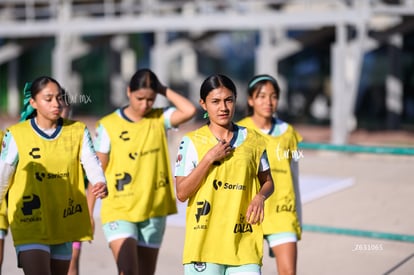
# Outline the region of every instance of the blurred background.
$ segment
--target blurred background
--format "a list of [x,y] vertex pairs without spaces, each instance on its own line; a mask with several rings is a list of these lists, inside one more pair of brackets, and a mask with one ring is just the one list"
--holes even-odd
[[[279,117],[296,124],[326,126],[331,130],[328,141],[338,144],[349,143],[349,134],[358,129],[371,131],[390,130],[414,131],[414,0],[409,0],[139,0],[0,0],[0,117],[18,117],[22,101],[20,97],[25,83],[41,75],[52,75],[70,92],[75,116],[101,116],[126,103],[126,85],[137,68],[149,67],[157,74],[163,83],[185,94],[194,102],[198,103],[200,83],[211,73],[224,73],[236,82],[239,93],[236,119],[244,115],[246,84],[254,74],[267,73],[275,76],[281,84],[283,92],[279,108]],[[167,103],[159,99],[159,104]]]

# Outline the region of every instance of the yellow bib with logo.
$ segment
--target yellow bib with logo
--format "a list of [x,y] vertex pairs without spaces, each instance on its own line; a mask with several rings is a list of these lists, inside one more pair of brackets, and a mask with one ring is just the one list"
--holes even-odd
[[113,113],[103,118],[100,122],[106,130],[110,139],[110,146],[109,161],[105,173],[109,194],[107,198],[102,201],[101,218],[103,223],[119,220],[124,220],[132,222],[140,222],[153,217],[165,216],[177,212],[176,202],[167,142],[162,109],[155,109],[138,122],[132,122],[120,117],[117,113]]
[[[260,189],[260,184],[257,177],[261,157],[265,149],[265,142],[263,138],[253,131],[248,130],[246,140],[228,157],[212,165],[207,175],[203,180],[198,191],[189,199],[186,214],[186,232],[183,259],[184,264],[192,262],[206,262],[230,265],[257,264],[261,265],[263,245],[263,233],[260,225],[252,225],[247,222],[245,216],[250,202]],[[218,142],[206,125],[199,129],[187,134],[195,146],[199,162],[207,152]]]
[[263,231],[265,235],[289,232],[296,234],[299,240],[301,237],[301,230],[296,211],[295,194],[290,166],[293,156],[298,153],[298,149],[297,144],[303,139],[294,129],[290,124],[287,130],[279,136],[273,136],[265,134],[256,126],[250,117],[247,117],[238,122],[241,125],[255,130],[267,139],[267,154],[272,173],[272,177],[275,185],[275,192],[265,201],[265,216],[263,224]]
[[92,240],[92,232],[89,213],[85,193],[83,171],[81,166],[80,159],[84,130],[86,126],[80,122],[65,120],[60,134],[56,139],[50,140],[40,137],[30,125],[30,119],[13,126],[9,129],[17,145],[19,157],[15,174],[8,193],[8,216],[13,239],[15,245],[35,243],[52,244],[58,244],[71,241]]
[[[9,225],[7,217],[7,203],[5,199],[4,199],[1,204],[0,209],[0,229],[3,230],[8,230]],[[2,141],[4,134],[4,132],[0,130],[0,141]],[[0,144],[0,153],[1,151],[2,146]]]

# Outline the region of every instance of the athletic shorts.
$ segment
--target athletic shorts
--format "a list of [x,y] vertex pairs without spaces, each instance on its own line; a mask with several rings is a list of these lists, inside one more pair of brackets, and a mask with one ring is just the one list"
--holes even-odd
[[281,233],[266,235],[264,237],[268,244],[269,248],[269,256],[271,257],[275,257],[271,248],[279,245],[287,243],[296,242],[298,241],[297,238],[296,234],[291,232],[284,232],[286,233]]
[[166,216],[161,217],[154,217],[144,221],[135,223],[122,220],[107,223],[103,225],[103,230],[108,243],[118,239],[131,238],[135,239],[137,241],[137,245],[140,246],[152,248],[159,248],[162,242],[166,226]]
[[[19,260],[19,253],[22,252],[32,250],[41,250],[49,253],[51,258],[51,259],[60,260],[70,261],[72,256],[72,242],[65,242],[67,243],[53,245],[39,244],[34,243],[32,244],[27,244],[19,245],[15,246],[17,257]],[[21,265],[18,261],[18,267],[21,267]]]
[[184,274],[187,275],[201,275],[199,274],[208,275],[261,275],[261,268],[259,264],[249,264],[237,266],[231,266],[212,263],[198,262],[196,263],[184,264]]

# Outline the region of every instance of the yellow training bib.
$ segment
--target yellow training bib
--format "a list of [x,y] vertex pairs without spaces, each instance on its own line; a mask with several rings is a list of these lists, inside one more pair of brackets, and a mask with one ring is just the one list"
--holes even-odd
[[152,217],[166,216],[177,212],[176,203],[168,150],[162,109],[155,109],[138,122],[132,122],[120,117],[117,113],[113,113],[103,118],[100,122],[106,130],[110,139],[110,146],[109,161],[105,173],[109,194],[107,198],[102,201],[101,218],[103,223],[119,220],[124,220],[132,222],[138,222],[146,220]]
[[[263,244],[263,234],[261,226],[248,224],[245,216],[249,204],[260,188],[257,176],[261,157],[265,149],[265,143],[262,137],[253,131],[248,130],[246,140],[234,150],[233,154],[221,161],[213,164],[196,194],[189,199],[186,215],[186,233],[183,260],[184,264],[192,262],[207,262],[230,265],[261,264]],[[187,135],[193,143],[197,151],[199,162],[207,151],[218,143],[207,126],[203,127]]]
[[60,133],[56,139],[50,140],[40,137],[30,125],[31,119],[13,126],[9,129],[17,145],[19,157],[14,177],[9,189],[8,210],[8,216],[13,239],[15,245],[34,243],[57,244],[72,241],[92,240],[92,232],[88,208],[85,195],[84,180],[80,159],[84,131],[86,127],[83,123],[65,120]]
[[290,166],[293,157],[298,151],[297,145],[303,138],[289,125],[286,131],[279,136],[273,136],[263,133],[254,123],[250,117],[247,117],[237,123],[244,126],[255,130],[260,134],[265,137],[267,141],[267,145],[266,149],[269,162],[275,187],[275,192],[265,201],[265,216],[263,224],[263,231],[265,235],[289,232],[296,234],[299,240],[301,237],[301,230],[296,211],[295,194]]

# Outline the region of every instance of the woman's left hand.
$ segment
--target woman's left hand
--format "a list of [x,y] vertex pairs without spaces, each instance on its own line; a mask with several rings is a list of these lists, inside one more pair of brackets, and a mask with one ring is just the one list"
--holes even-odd
[[99,182],[92,186],[92,192],[95,196],[96,198],[100,198],[102,199],[106,197],[107,197],[108,193],[107,187],[105,183]]
[[246,213],[246,218],[248,223],[253,224],[259,224],[263,222],[264,216],[264,204],[265,198],[262,194],[257,194],[250,203]]

